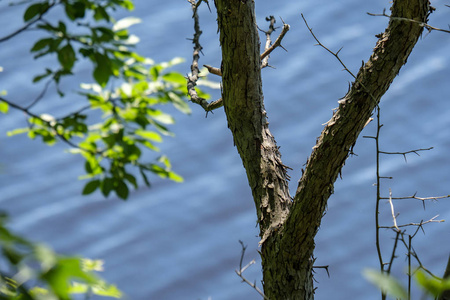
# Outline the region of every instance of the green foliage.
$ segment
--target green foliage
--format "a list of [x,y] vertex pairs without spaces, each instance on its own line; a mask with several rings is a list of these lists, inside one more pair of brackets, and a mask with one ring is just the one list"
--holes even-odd
[[[25,11],[23,18],[25,22],[34,23],[36,28],[45,34],[31,46],[31,51],[36,59],[46,56],[56,57],[57,69],[47,67],[43,73],[35,76],[32,82],[38,82],[45,79],[55,83],[59,95],[64,95],[58,86],[61,78],[72,75],[77,63],[83,59],[92,63],[94,84],[82,84],[79,93],[86,101],[81,109],[62,117],[58,117],[47,114],[35,115],[27,108],[22,109],[29,117],[27,121],[28,127],[11,130],[8,135],[27,133],[31,139],[39,138],[50,146],[61,140],[71,146],[70,152],[79,154],[84,158],[86,175],[80,178],[88,180],[83,190],[84,196],[99,190],[106,198],[112,192],[122,199],[128,198],[131,188],[137,188],[139,181],[136,177],[136,173],[140,174],[144,183],[149,187],[148,172],[181,183],[182,177],[172,171],[169,159],[163,155],[159,155],[154,162],[145,162],[142,157],[144,151],[160,152],[157,144],[162,142],[164,136],[174,136],[168,127],[175,122],[173,117],[162,110],[164,104],[170,104],[183,113],[187,114],[191,112],[186,100],[186,80],[182,74],[169,70],[169,68],[184,61],[178,57],[169,62],[157,64],[131,50],[139,40],[128,32],[129,27],[140,22],[137,18],[129,17],[116,21],[110,15],[111,11],[121,7],[128,9],[133,9],[132,1],[126,0],[48,0],[32,3]],[[66,19],[50,21],[42,17],[57,6],[64,9]],[[7,113],[8,103],[0,100],[0,112]],[[108,83],[113,80],[115,88],[108,88]],[[66,25],[67,20],[76,21],[77,26],[69,22]],[[129,167],[135,167],[135,171]]]
[[[366,278],[369,281],[375,285],[384,293],[396,299],[408,299],[406,290],[400,283],[397,279],[390,275],[379,271],[373,270],[365,270],[363,274]],[[450,279],[444,279],[433,276],[429,276],[419,269],[414,274],[416,281],[421,288],[425,291],[427,295],[430,295],[434,297],[438,297],[445,291],[450,289]]]
[[415,278],[420,287],[427,292],[427,293],[436,297],[440,296],[444,291],[446,291],[450,290],[450,278],[445,279],[434,277],[432,277],[419,270],[415,273]]
[[5,114],[7,113],[9,109],[9,105],[5,102],[4,101],[0,101],[0,112]]
[[[93,78],[104,88],[111,77],[120,77],[120,70],[127,59],[133,56],[130,50],[136,38],[128,34],[128,27],[139,22],[137,18],[126,18],[115,23],[108,10],[122,7],[130,10],[134,8],[132,1],[124,0],[97,1],[93,0],[62,0],[58,1],[48,0],[32,4],[26,9],[23,19],[27,22],[38,22],[37,28],[45,33],[45,37],[39,40],[32,46],[31,51],[35,53],[35,58],[56,54],[60,67],[54,71],[47,67],[44,73],[36,76],[33,81],[37,82],[47,77],[51,77],[57,84],[63,76],[71,75],[76,62],[79,56],[91,60],[94,65]],[[41,20],[42,16],[57,5],[62,5],[67,18],[72,21],[77,21],[77,27],[70,30],[68,25],[63,21],[53,23]],[[90,14],[94,18],[87,18]]]
[[[20,300],[24,299],[35,300],[70,299],[72,294],[91,294],[116,298],[121,298],[121,292],[113,285],[108,284],[93,272],[103,270],[102,261],[63,256],[54,253],[51,249],[44,245],[31,242],[10,232],[5,226],[6,217],[2,214],[0,218],[0,250],[7,266],[2,265],[5,269],[0,270],[0,299]],[[30,283],[35,287],[29,287]]]
[[369,281],[380,289],[383,293],[398,299],[407,299],[407,292],[403,287],[396,279],[389,275],[376,270],[365,270],[363,274],[366,278]]

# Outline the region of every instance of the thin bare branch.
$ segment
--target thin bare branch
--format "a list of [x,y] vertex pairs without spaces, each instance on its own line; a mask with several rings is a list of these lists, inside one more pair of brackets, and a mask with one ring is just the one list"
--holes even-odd
[[266,296],[264,294],[256,285],[257,284],[251,282],[243,276],[243,272],[249,267],[253,264],[255,264],[255,260],[250,261],[246,266],[242,266],[245,253],[247,246],[245,246],[243,242],[239,240],[239,244],[240,243],[242,248],[240,260],[239,265],[239,270],[235,270],[236,274],[246,283],[258,292],[264,299],[268,300],[270,299]]
[[[274,43],[272,45],[271,35],[276,29],[274,25],[276,22],[275,18],[272,16],[266,17],[266,21],[270,21],[269,30],[267,31],[259,30],[263,31],[266,35],[266,41],[265,50],[260,56],[261,62],[261,68],[269,66],[268,62],[269,54],[278,47],[280,47],[287,51],[281,44],[282,40],[291,27],[287,23],[286,25],[282,19],[283,23],[282,31]],[[221,69],[207,65],[204,65],[210,73],[218,76],[222,76],[222,72]]]
[[301,16],[306,26],[315,40],[316,40],[317,44],[323,48],[335,57],[340,63],[344,68],[344,70],[348,72],[355,80],[356,78],[356,77],[346,66],[342,61],[338,55],[339,53],[342,49],[342,46],[336,53],[332,51],[320,42],[318,38],[317,38],[312,30],[312,29],[308,24],[303,14],[301,14]]
[[43,89],[39,95],[35,98],[35,100],[26,107],[27,110],[30,109],[42,99],[45,95],[48,89],[49,85],[53,82],[53,77],[46,82],[46,83]]
[[[259,56],[262,62],[261,67],[262,68],[269,66],[268,63],[269,54],[274,51],[278,47],[280,47],[287,51],[281,44],[282,40],[291,27],[287,24],[283,23],[282,31],[273,44],[271,46],[271,35],[275,30],[274,24],[276,22],[274,17],[270,16],[265,19],[270,22],[269,29],[268,31],[263,31],[266,35],[266,40],[265,51]],[[204,65],[210,73],[218,76],[222,76],[222,72],[221,69],[208,65]]]
[[[414,199],[422,201],[433,200],[437,201],[439,199],[450,198],[450,195],[439,196],[427,197],[417,197],[415,193],[414,195],[410,196],[400,197],[393,197],[390,199],[395,200],[401,200],[410,199]],[[386,200],[390,198],[382,197],[380,198]]]
[[[308,24],[303,14],[301,14],[301,18],[302,17],[304,22],[311,34],[318,44],[320,46],[335,57],[344,68],[344,70],[352,76],[364,89],[375,102],[376,103],[378,102],[372,94],[370,93],[368,88],[351,72],[340,58],[339,56],[339,52],[341,51],[343,47],[342,47],[336,52],[332,51],[320,42],[313,32],[311,27]],[[341,103],[342,99],[337,103]],[[364,62],[363,60],[363,64],[364,66]]]
[[379,151],[379,153],[391,155],[401,155],[404,157],[405,161],[406,163],[407,161],[407,154],[413,153],[417,155],[418,156],[420,156],[421,155],[417,152],[424,151],[432,150],[435,147],[428,147],[430,148],[418,149],[412,150],[404,152],[393,152]]
[[8,35],[4,37],[0,38],[0,43],[8,40],[14,37],[22,32],[27,30],[28,29],[33,25],[38,22],[41,21],[43,16],[53,7],[58,3],[49,3],[49,6],[43,11],[42,11],[36,19],[32,20],[27,23],[22,27]]
[[441,220],[437,220],[435,219],[439,216],[437,215],[426,221],[422,221],[418,223],[414,223],[414,222],[406,224],[398,225],[395,222],[394,226],[380,226],[380,228],[391,229],[395,229],[396,232],[397,230],[398,232],[399,228],[405,227],[416,226],[420,228],[421,227],[426,224],[431,223],[441,223],[446,221],[442,219]]
[[207,112],[211,111],[222,106],[223,106],[222,100],[220,99],[210,103],[205,99],[200,97],[195,89],[197,82],[200,77],[198,63],[202,49],[202,47],[199,41],[202,31],[200,30],[199,19],[197,9],[201,2],[206,0],[199,0],[196,2],[193,0],[187,0],[192,5],[194,24],[194,36],[192,41],[194,45],[193,56],[193,60],[191,66],[191,74],[187,76],[187,87],[188,93],[192,102],[198,104]]
[[276,21],[274,17],[272,16],[271,16],[266,18],[266,21],[270,22],[269,29],[266,33],[266,41],[265,50],[261,55],[260,57],[262,61],[261,69],[268,66],[268,60],[270,53],[278,47],[280,47],[287,51],[281,44],[282,41],[284,37],[291,27],[282,20],[283,24],[282,30],[280,34],[272,45],[271,44],[271,35],[275,30],[276,29],[274,25]]
[[0,101],[2,101],[6,103],[11,107],[15,109],[19,110],[23,112],[28,116],[39,120],[46,124],[46,125],[52,129],[55,136],[65,143],[74,148],[79,149],[86,152],[94,154],[101,154],[101,152],[93,152],[89,150],[79,146],[66,138],[65,136],[59,133],[54,124],[38,115],[35,114],[28,109],[29,108],[22,107],[2,97],[0,97]]
[[405,21],[414,23],[418,24],[426,29],[430,32],[434,30],[435,31],[439,31],[447,33],[450,33],[450,30],[441,29],[441,28],[434,27],[426,23],[411,19],[399,17],[393,17],[385,13],[385,11],[384,9],[382,14],[367,13],[368,15],[373,16],[381,16],[389,18],[392,20]]
[[[375,141],[376,155],[376,199],[375,212],[376,246],[377,254],[381,271],[384,271],[384,261],[382,256],[381,247],[380,235],[379,231],[380,229],[379,216],[379,209],[381,198],[381,184],[380,165],[379,142],[380,132],[383,125],[381,123],[381,114],[379,104],[376,108],[377,113],[376,117],[377,121],[377,126],[376,135],[377,136],[373,137]],[[386,294],[382,293],[382,299],[386,299]]]
[[221,69],[217,68],[207,65],[202,65],[207,68],[207,69],[210,73],[218,76],[222,76],[222,74]]
[[400,230],[397,225],[396,214],[395,216],[394,207],[392,201],[392,193],[390,188],[389,191],[389,200],[391,211],[392,219],[393,217],[394,229],[395,227],[397,231],[401,231]]
[[392,252],[390,260],[388,264],[387,274],[390,274],[394,259],[396,258],[395,252],[396,252],[397,247],[401,232],[399,229],[397,232],[396,230],[396,236]]

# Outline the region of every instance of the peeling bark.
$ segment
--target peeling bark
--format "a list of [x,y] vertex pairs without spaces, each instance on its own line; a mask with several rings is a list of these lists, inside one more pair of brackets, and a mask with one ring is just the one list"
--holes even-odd
[[[214,0],[217,8],[223,64],[223,101],[229,127],[233,135],[234,141],[245,167],[255,203],[260,229],[264,292],[269,299],[314,299],[312,274],[314,239],[325,211],[328,199],[333,192],[333,185],[346,159],[351,148],[382,97],[407,59],[424,28],[416,23],[391,19],[387,29],[379,39],[369,60],[360,70],[348,93],[339,103],[339,108],[323,130],[313,150],[299,184],[293,202],[288,192],[288,177],[275,141],[269,130],[264,108],[261,79],[260,46],[254,11],[254,1],[246,0]],[[407,18],[426,23],[429,12],[429,0],[397,0],[391,9],[393,17]]]

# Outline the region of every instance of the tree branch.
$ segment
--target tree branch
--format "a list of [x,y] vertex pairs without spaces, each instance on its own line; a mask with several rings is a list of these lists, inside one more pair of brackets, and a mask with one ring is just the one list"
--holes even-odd
[[49,3],[49,5],[45,10],[41,12],[37,18],[27,23],[22,27],[8,35],[2,38],[0,38],[0,43],[4,42],[14,37],[24,31],[28,29],[33,25],[39,21],[43,19],[41,18],[53,7],[58,3]]
[[95,155],[97,154],[101,154],[103,152],[93,152],[78,145],[74,143],[68,139],[63,135],[59,133],[57,129],[55,128],[55,124],[52,124],[52,122],[45,119],[40,116],[35,114],[31,112],[28,108],[22,107],[2,97],[0,97],[0,101],[2,101],[6,103],[13,108],[19,110],[23,112],[27,115],[31,117],[39,120],[46,124],[49,128],[51,128],[55,136],[68,145],[72,147]]
[[[314,237],[317,231],[326,208],[328,198],[333,192],[333,185],[345,162],[351,148],[356,142],[359,135],[373,111],[399,71],[406,61],[424,28],[416,23],[406,22],[400,23],[391,20],[384,34],[380,37],[370,58],[360,69],[348,93],[339,103],[339,107],[325,127],[314,148],[299,183],[292,208],[284,228],[281,249],[289,249],[293,253],[303,253],[302,261],[308,260],[311,256],[314,246]],[[411,16],[415,19],[426,22],[429,14],[429,0],[397,1],[393,2],[392,15],[396,17]],[[296,243],[292,241],[302,241]]]
[[275,17],[271,16],[270,17],[266,17],[266,21],[270,22],[269,29],[268,31],[264,32],[266,35],[266,41],[265,50],[261,55],[260,57],[262,62],[261,67],[262,68],[268,66],[268,61],[269,55],[275,48],[280,47],[287,51],[281,44],[281,42],[285,35],[289,30],[290,28],[291,27],[282,20],[283,24],[282,31],[274,43],[271,46],[271,35],[275,30],[274,24],[276,23]]
[[426,151],[431,150],[434,148],[432,147],[428,147],[430,148],[421,149],[417,149],[404,152],[394,152],[378,151],[379,153],[391,155],[402,155],[404,157],[405,161],[406,163],[407,161],[407,154],[413,153],[417,155],[417,156],[421,156],[420,155],[418,152],[422,151]]
[[418,223],[410,222],[412,223],[397,225],[396,221],[395,220],[394,226],[379,226],[379,228],[390,229],[395,229],[395,231],[399,231],[399,228],[406,227],[410,227],[412,226],[419,227],[419,228],[424,225],[430,223],[441,223],[446,221],[442,219],[441,220],[437,220],[435,219],[439,216],[437,215],[426,221],[422,221]]
[[[265,51],[261,54],[260,58],[262,62],[261,68],[268,66],[268,57],[270,53],[278,47],[280,47],[287,51],[281,44],[281,42],[284,37],[291,27],[283,21],[282,31],[276,40],[274,44],[271,45],[271,35],[275,29],[274,24],[276,19],[272,16],[266,18],[267,21],[272,22],[269,26],[269,31],[263,31],[266,35],[266,42]],[[207,65],[202,65],[207,68],[210,73],[218,76],[222,76],[222,73],[221,69],[217,68]]]
[[430,32],[434,30],[435,31],[439,31],[447,33],[450,33],[450,30],[441,29],[441,28],[434,27],[430,25],[425,22],[421,22],[413,19],[400,17],[394,17],[386,14],[384,9],[382,14],[367,13],[368,15],[373,16],[381,16],[389,18],[392,20],[403,21],[408,22],[412,22],[418,24],[426,29]]
[[247,284],[258,292],[264,299],[268,300],[270,299],[266,296],[264,294],[256,285],[256,283],[253,283],[243,276],[243,272],[249,267],[254,264],[255,264],[255,260],[250,261],[246,266],[242,266],[245,253],[247,246],[245,246],[243,242],[239,240],[239,244],[240,243],[242,248],[240,260],[239,265],[239,270],[235,270],[236,274],[241,278],[243,282],[247,283]]
[[[202,47],[199,41],[202,31],[200,30],[199,19],[198,15],[197,10],[199,6],[204,0],[198,0],[196,3],[195,0],[188,0],[192,7],[193,12],[194,26],[194,36],[192,40],[194,45],[193,60],[191,66],[191,74],[187,76],[187,87],[188,93],[192,102],[198,104],[207,112],[211,111],[220,107],[224,105],[220,99],[210,103],[206,99],[199,97],[195,89],[198,80],[200,76],[199,71],[198,63],[202,49]],[[206,0],[207,5],[210,6]]]

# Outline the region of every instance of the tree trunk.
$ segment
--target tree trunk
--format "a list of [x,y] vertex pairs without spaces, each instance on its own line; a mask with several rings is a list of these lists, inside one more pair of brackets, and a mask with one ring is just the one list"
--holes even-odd
[[242,159],[255,202],[260,229],[264,293],[270,299],[314,299],[314,293],[312,275],[314,239],[325,211],[328,198],[333,192],[333,185],[348,155],[350,149],[356,142],[358,136],[391,83],[408,57],[424,28],[420,24],[394,18],[397,17],[411,19],[420,22],[426,22],[429,12],[429,0],[410,0],[394,1],[391,20],[388,27],[379,39],[369,60],[360,70],[348,93],[339,103],[339,108],[325,127],[314,148],[298,186],[294,200],[290,197],[288,189],[288,177],[275,141],[269,130],[264,108],[261,79],[260,45],[254,10],[254,0],[215,0],[218,16],[223,65],[223,101],[229,127],[233,135],[235,144]]

